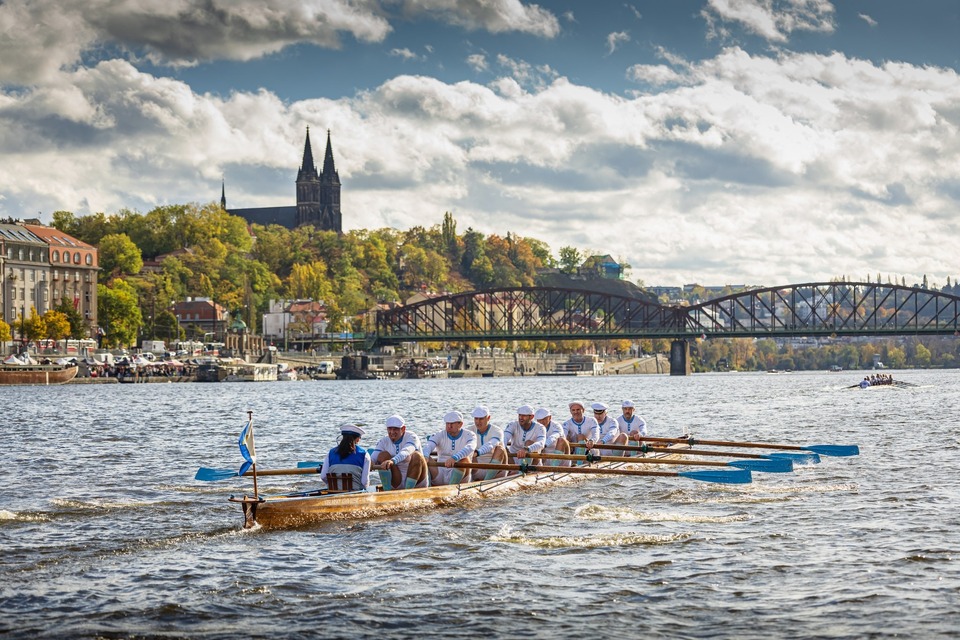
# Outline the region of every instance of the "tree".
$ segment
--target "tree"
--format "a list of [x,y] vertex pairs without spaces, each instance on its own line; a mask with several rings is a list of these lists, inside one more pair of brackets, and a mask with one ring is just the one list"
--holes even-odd
[[6,342],[11,340],[12,338],[10,325],[1,318],[0,319],[0,342]]
[[46,312],[43,316],[45,328],[45,333],[44,337],[57,341],[67,337],[71,332],[71,325],[67,316],[61,312],[51,309]]
[[46,327],[43,319],[37,312],[36,308],[31,305],[29,316],[25,318],[21,316],[14,322],[14,326],[18,332],[21,340],[25,343],[39,340],[45,337]]
[[140,250],[127,234],[110,234],[102,238],[99,245],[99,259],[103,277],[109,278],[115,275],[135,275],[141,271],[143,264]]
[[67,337],[74,339],[79,339],[85,337],[88,326],[85,320],[76,307],[66,298],[62,298],[60,302],[53,309],[63,315],[68,321],[70,328]]
[[134,344],[142,321],[141,313],[137,303],[137,297],[136,290],[129,284],[120,278],[116,278],[108,285],[98,284],[98,317],[100,325],[107,328],[104,340],[108,345],[117,346],[126,346]]
[[582,261],[582,256],[578,249],[568,246],[560,248],[559,257],[560,271],[566,274],[571,275],[576,273]]

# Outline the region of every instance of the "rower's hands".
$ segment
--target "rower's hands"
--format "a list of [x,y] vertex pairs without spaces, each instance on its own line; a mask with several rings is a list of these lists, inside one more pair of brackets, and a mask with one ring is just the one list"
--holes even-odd
[[445,467],[450,468],[454,467],[456,463],[457,462],[452,459],[454,458],[449,458],[444,462]]
[[381,468],[384,470],[389,470],[393,467],[393,463],[392,460],[387,460],[381,463]]
[[525,448],[522,448],[517,451],[516,456],[518,458],[524,458],[528,457],[529,453],[529,450]]

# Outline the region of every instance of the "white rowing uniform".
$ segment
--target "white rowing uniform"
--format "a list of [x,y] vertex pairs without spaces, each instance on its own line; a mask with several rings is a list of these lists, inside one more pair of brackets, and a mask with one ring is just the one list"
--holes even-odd
[[[459,434],[455,437],[449,435],[445,429],[428,437],[423,447],[423,455],[428,458],[433,451],[437,451],[437,462],[442,466],[447,460],[452,459],[456,462],[463,460],[468,460],[476,449],[477,441],[477,433],[462,427]],[[436,484],[449,484],[451,474],[455,469],[440,466],[436,470]],[[469,481],[469,469],[464,474],[465,481]]]
[[617,423],[619,424],[621,432],[628,435],[635,431],[639,431],[641,436],[647,436],[648,432],[646,423],[643,417],[638,415],[635,413],[628,422],[622,415],[617,418]]
[[599,425],[596,419],[592,417],[585,416],[579,424],[571,418],[564,422],[564,427],[567,438],[572,444],[578,436],[586,436],[586,439],[595,442],[599,440]]
[[564,436],[564,427],[559,423],[551,419],[550,423],[545,428],[546,432],[545,445],[546,450],[555,450],[558,440]]
[[607,444],[612,443],[620,434],[620,427],[617,421],[608,415],[605,415],[603,422],[598,423],[600,438],[600,442]]
[[504,444],[507,446],[508,452],[511,456],[515,455],[520,449],[526,449],[530,452],[539,452],[544,449],[546,440],[546,430],[543,425],[533,420],[529,429],[524,429],[517,420],[509,423],[504,430]]
[[488,424],[486,432],[481,434],[474,424],[464,427],[475,433],[477,437],[477,448],[476,450],[478,463],[491,463],[493,454],[495,447],[503,443],[504,435],[503,429],[492,424]]
[[409,459],[414,452],[423,450],[419,436],[411,430],[407,429],[399,441],[394,442],[388,435],[383,437],[370,452],[371,459],[376,460],[381,450],[394,455],[391,458],[392,463],[397,466],[401,473],[402,480],[406,480],[409,463]]

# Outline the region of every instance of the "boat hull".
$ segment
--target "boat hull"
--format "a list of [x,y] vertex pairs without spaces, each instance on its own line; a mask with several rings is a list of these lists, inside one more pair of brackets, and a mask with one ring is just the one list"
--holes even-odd
[[[258,525],[266,529],[291,528],[335,520],[361,519],[455,504],[494,497],[519,490],[546,489],[562,484],[568,484],[584,479],[584,475],[565,472],[560,468],[556,471],[532,473],[457,485],[443,485],[424,488],[392,491],[378,491],[373,487],[366,491],[341,493],[315,492],[282,496],[261,496],[256,499],[250,496],[231,496],[228,501],[240,504],[243,510],[245,529]],[[612,468],[630,466],[626,463],[606,463],[598,466]],[[664,460],[674,456],[667,454],[659,454]]]
[[49,385],[66,383],[76,377],[78,370],[78,366],[50,365],[1,365],[0,370],[0,385]]

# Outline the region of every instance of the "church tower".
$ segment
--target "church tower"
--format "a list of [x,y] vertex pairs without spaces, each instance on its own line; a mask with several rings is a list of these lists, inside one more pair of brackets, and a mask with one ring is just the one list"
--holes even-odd
[[317,172],[313,157],[309,133],[309,127],[307,127],[306,137],[302,161],[296,181],[297,200],[296,211],[296,226],[307,224],[312,224],[318,227],[322,228],[319,223],[321,210],[320,201],[320,177]]
[[335,167],[332,149],[330,132],[328,129],[323,168],[320,178],[320,223],[318,227],[342,233],[342,219],[340,205],[341,183]]

